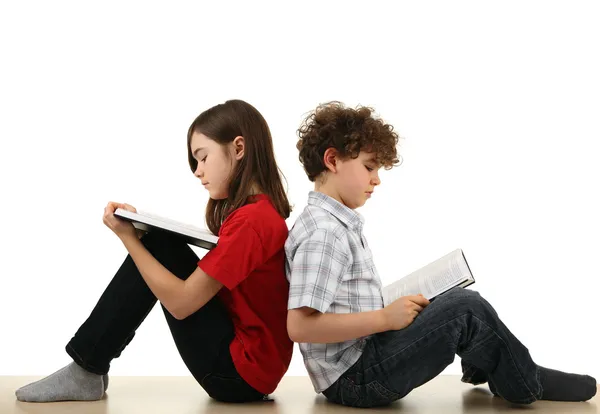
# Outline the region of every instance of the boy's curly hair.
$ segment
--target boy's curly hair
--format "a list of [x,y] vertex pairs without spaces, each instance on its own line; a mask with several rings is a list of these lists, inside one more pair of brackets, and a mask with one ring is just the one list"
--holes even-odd
[[372,115],[374,111],[371,107],[359,106],[355,109],[346,107],[343,103],[336,101],[321,104],[304,119],[298,130],[299,139],[296,146],[299,151],[299,158],[310,181],[314,182],[321,173],[326,170],[323,160],[325,151],[329,148],[335,148],[342,159],[357,158],[361,151],[374,152],[376,156],[375,161],[381,166],[388,170],[397,165],[399,161],[396,147],[399,140],[398,134],[393,131],[393,126]]

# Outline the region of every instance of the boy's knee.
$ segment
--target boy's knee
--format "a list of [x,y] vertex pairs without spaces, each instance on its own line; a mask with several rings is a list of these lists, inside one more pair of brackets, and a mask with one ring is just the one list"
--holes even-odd
[[459,287],[454,287],[440,297],[447,297],[448,299],[466,301],[477,301],[482,299],[481,295],[476,291],[464,288]]
[[489,305],[481,295],[476,291],[458,287],[452,289],[443,295],[448,302],[452,302],[451,306],[456,306],[464,309],[472,313],[478,314],[486,311]]

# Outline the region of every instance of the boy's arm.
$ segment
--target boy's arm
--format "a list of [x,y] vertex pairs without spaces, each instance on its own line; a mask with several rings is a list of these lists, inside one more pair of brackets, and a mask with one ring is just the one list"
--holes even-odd
[[336,343],[390,330],[400,330],[411,324],[418,315],[430,302],[421,294],[401,297],[382,309],[373,311],[359,312],[347,314],[323,313],[309,307],[293,309],[288,312],[287,324],[288,334],[294,342],[307,343]]
[[377,311],[349,314],[337,314],[329,311],[336,298],[338,290],[352,264],[353,258],[347,239],[337,237],[331,229],[318,229],[301,242],[293,254],[288,257],[290,265],[287,269],[290,283],[290,292],[288,306],[287,328],[289,337],[295,342],[324,343],[333,343],[353,339],[388,330],[383,312]]
[[384,331],[402,329],[409,325],[428,302],[423,296],[405,296],[398,299],[383,309],[371,311],[350,313],[335,313],[332,307],[345,276],[351,269],[353,258],[351,250],[346,239],[337,237],[330,229],[319,229],[300,243],[295,252],[288,256],[289,265],[286,269],[290,284],[288,307],[287,328],[290,339],[298,343],[336,343],[359,338]]
[[287,323],[288,335],[292,341],[300,343],[337,343],[362,337],[389,330],[387,319],[383,309],[372,311],[344,314],[322,313],[314,309],[307,307],[293,309],[288,311]]

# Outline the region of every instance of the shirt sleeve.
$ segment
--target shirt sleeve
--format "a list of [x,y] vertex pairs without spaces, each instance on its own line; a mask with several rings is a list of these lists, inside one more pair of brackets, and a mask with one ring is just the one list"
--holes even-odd
[[289,275],[290,289],[288,304],[288,309],[294,309],[304,307],[309,307],[323,313],[327,310],[334,300],[343,277],[349,269],[351,262],[350,249],[347,242],[340,240],[331,230],[319,229],[310,235],[307,239],[300,243],[290,263]]
[[221,229],[217,246],[211,250],[198,262],[198,266],[209,276],[223,284],[227,289],[232,290],[265,261],[265,253],[262,241],[250,222],[245,216],[239,215],[225,221]]

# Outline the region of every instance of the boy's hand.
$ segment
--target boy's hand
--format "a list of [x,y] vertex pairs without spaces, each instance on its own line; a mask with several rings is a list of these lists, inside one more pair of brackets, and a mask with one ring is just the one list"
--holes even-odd
[[431,302],[420,294],[418,295],[407,296],[401,297],[391,303],[382,310],[385,316],[387,326],[389,330],[399,330],[404,328],[411,324],[419,313]]

